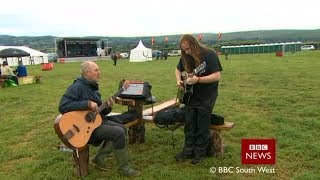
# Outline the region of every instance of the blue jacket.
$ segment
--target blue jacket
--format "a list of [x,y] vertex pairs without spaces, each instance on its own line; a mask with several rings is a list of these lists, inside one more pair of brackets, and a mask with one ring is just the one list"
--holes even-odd
[[18,78],[19,77],[23,77],[27,76],[27,71],[26,66],[20,65],[19,65],[16,70]]
[[[81,77],[74,80],[73,84],[69,86],[69,87],[66,92],[62,97],[59,104],[59,112],[63,114],[71,111],[88,110],[89,110],[88,103],[89,100],[96,102],[99,106],[102,104],[101,95],[99,91],[98,83],[89,81],[86,79]],[[111,112],[111,107],[109,107],[105,109],[100,113],[103,119],[105,119],[105,115],[106,115]]]

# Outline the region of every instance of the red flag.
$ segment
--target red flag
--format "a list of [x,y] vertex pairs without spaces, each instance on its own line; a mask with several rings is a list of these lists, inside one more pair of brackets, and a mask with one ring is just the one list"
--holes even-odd
[[151,42],[152,42],[152,46],[154,46],[155,42],[155,38],[153,36]]
[[218,35],[218,39],[220,42],[222,35],[222,33],[218,33],[217,37]]

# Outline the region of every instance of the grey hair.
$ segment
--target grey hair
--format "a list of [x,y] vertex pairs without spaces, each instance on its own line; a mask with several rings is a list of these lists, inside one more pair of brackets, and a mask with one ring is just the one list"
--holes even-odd
[[82,77],[85,76],[86,71],[87,72],[91,65],[90,61],[87,61],[83,62],[80,66],[80,72]]

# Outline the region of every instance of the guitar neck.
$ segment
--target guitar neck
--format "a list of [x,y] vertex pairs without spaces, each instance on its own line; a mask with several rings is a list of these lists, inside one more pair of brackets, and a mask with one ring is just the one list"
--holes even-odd
[[[98,108],[97,114],[99,114],[103,109],[108,107],[107,101],[105,101],[105,102],[101,104]],[[111,97],[113,100],[121,94],[125,89],[122,87],[120,90]]]
[[192,76],[197,75],[199,75],[200,72],[205,69],[206,66],[206,62],[204,62],[197,67],[197,68],[192,71]]
[[196,76],[196,73],[194,71],[188,76],[192,78],[195,74]]

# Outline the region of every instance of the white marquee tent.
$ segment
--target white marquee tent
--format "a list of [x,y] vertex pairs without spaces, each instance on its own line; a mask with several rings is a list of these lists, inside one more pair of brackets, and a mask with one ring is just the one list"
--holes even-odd
[[43,53],[39,51],[35,50],[25,46],[0,46],[0,50],[1,50],[9,48],[13,48],[20,49],[29,53],[30,55],[30,56],[18,58],[19,57],[12,57],[4,58],[0,58],[0,63],[1,63],[7,59],[8,65],[11,66],[18,66],[18,62],[21,58],[24,65],[39,64],[44,63],[48,63],[48,54]]
[[150,48],[146,48],[143,44],[141,40],[140,41],[137,47],[131,50],[130,54],[130,58],[129,62],[139,62],[152,61],[152,50]]

